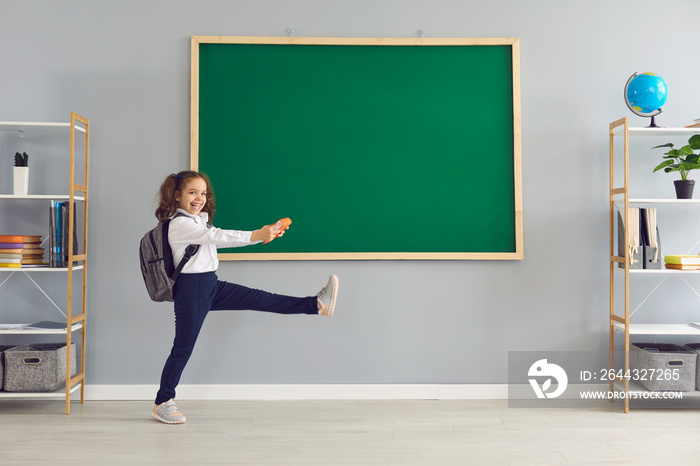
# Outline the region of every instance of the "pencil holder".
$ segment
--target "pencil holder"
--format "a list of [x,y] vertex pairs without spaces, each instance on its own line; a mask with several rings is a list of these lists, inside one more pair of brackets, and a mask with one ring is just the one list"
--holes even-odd
[[28,195],[28,169],[27,165],[22,167],[13,167],[13,185],[14,189],[13,191],[14,195]]

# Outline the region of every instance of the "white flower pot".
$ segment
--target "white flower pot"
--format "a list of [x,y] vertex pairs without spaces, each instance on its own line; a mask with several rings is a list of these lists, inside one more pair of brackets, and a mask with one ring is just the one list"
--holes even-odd
[[28,195],[28,167],[13,167],[13,175],[14,195]]

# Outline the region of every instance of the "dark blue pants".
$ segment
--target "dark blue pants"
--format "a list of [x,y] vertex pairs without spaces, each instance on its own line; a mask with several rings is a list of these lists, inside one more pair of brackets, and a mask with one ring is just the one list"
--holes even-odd
[[209,311],[228,310],[250,310],[286,314],[317,314],[317,298],[313,296],[302,298],[279,295],[218,280],[214,271],[209,273],[181,274],[178,278],[174,287],[175,336],[172,349],[163,369],[159,390],[155,400],[156,405],[175,397],[175,389],[179,382],[182,373],[191,355],[199,333]]

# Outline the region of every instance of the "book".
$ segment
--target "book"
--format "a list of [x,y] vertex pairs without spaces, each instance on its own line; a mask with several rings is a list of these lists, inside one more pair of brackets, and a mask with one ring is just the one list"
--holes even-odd
[[42,264],[48,265],[48,263],[44,263],[44,262],[43,258],[32,258],[28,259],[22,258],[20,264],[24,265],[37,264],[41,265]]
[[17,330],[22,328],[27,324],[8,324],[0,323],[0,331],[5,330]]
[[28,254],[22,253],[11,254],[7,253],[0,253],[0,263],[10,263],[33,264],[42,263],[44,254],[43,255],[43,250],[30,250],[33,251],[42,251],[39,253],[32,253]]
[[49,256],[49,262],[51,267],[61,267],[60,259],[62,254],[60,241],[61,235],[61,223],[60,219],[61,207],[60,209],[61,202],[51,200],[50,215]]
[[0,243],[0,250],[7,249],[41,249],[41,243]]
[[21,265],[18,263],[4,263],[0,262],[0,268],[20,268]]
[[48,321],[42,321],[31,324],[26,325],[22,328],[27,329],[67,329],[67,325],[65,322],[61,323],[62,322]]
[[22,259],[21,260],[21,255],[17,255],[17,257],[0,257],[0,263],[21,263]]
[[27,235],[0,235],[0,243],[41,243],[41,236]]
[[700,265],[700,255],[667,255],[663,257],[667,264],[688,265]]
[[0,249],[0,254],[19,254],[24,256],[28,255],[30,256],[34,255],[38,255],[43,256],[45,251],[41,248],[26,249],[22,248],[12,249]]
[[700,270],[700,265],[690,265],[676,264],[672,264],[666,263],[665,266],[667,269],[686,270]]

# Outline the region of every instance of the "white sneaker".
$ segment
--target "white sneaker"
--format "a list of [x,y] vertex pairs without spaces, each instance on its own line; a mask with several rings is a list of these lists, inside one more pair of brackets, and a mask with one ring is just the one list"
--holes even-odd
[[153,407],[151,414],[151,417],[161,422],[168,424],[181,424],[186,422],[186,417],[180,413],[173,399],[171,399],[166,402]]
[[318,314],[325,316],[332,317],[334,311],[339,285],[339,281],[337,275],[331,275],[327,284],[317,295],[319,306]]

